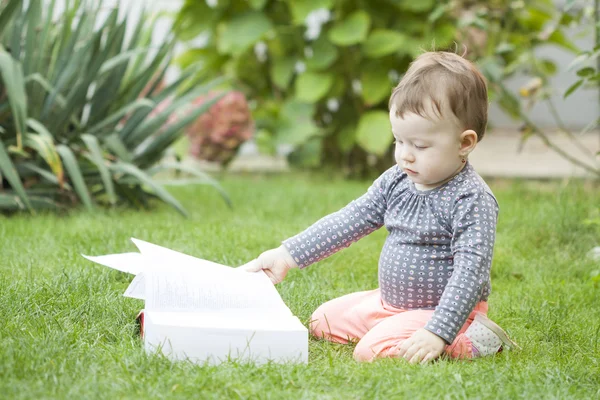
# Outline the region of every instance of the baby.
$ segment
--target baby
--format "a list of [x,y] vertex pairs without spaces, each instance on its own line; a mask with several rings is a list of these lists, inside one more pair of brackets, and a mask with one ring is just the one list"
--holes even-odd
[[416,59],[393,92],[389,102],[391,127],[395,142],[395,165],[376,179],[366,193],[340,210],[321,219],[304,231],[284,241],[281,247],[265,252],[242,268],[251,271],[264,271],[275,284],[282,282],[290,268],[304,268],[333,254],[383,226],[389,231],[379,259],[379,288],[350,294],[328,301],[312,314],[310,330],[314,336],[339,343],[357,342],[353,357],[362,362],[384,357],[403,358],[412,363],[432,361],[444,353],[453,358],[474,358],[516,347],[501,328],[486,317],[490,290],[490,274],[498,210],[497,202],[490,189],[469,163],[467,158],[482,138],[486,130],[488,101],[485,79],[473,64],[459,55],[448,52],[427,52]]

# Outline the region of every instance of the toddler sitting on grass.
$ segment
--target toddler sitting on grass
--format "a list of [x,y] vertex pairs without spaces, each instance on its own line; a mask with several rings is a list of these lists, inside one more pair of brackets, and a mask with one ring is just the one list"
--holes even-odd
[[516,346],[502,329],[486,317],[491,286],[490,275],[498,211],[498,204],[491,190],[468,162],[468,157],[486,132],[488,101],[485,79],[473,64],[459,55],[448,52],[429,52],[417,57],[393,92],[389,102],[390,120],[395,143],[395,165],[376,179],[366,193],[340,210],[321,219],[301,233],[288,239],[278,248],[267,251],[242,267],[249,271],[264,271],[275,284],[282,282],[290,268],[304,268],[331,255],[383,226],[389,231],[379,259],[379,288],[346,295],[324,303],[311,316],[310,330],[314,336],[339,343],[357,342],[353,357],[362,362],[384,357],[403,358],[412,363],[432,361],[444,353],[453,358],[474,358],[493,354]]

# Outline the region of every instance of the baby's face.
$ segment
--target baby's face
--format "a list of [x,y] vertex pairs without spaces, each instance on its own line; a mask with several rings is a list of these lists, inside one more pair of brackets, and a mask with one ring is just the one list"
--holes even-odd
[[412,113],[405,113],[403,119],[395,115],[395,105],[390,111],[390,118],[393,134],[395,138],[395,159],[397,163],[420,190],[432,189],[444,183],[462,169],[460,136],[461,132],[453,121],[444,118],[438,119],[427,119]]

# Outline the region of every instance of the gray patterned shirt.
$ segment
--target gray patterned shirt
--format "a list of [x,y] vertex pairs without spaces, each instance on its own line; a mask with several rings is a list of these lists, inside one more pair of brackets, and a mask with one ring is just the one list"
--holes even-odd
[[306,230],[282,242],[302,269],[333,254],[385,225],[389,233],[379,258],[379,284],[383,301],[392,306],[403,309],[436,309],[425,328],[451,344],[478,302],[487,300],[491,289],[490,273],[498,210],[497,202],[490,189],[468,162],[463,169],[447,183],[429,191],[419,191],[406,175],[397,165],[389,169],[376,179],[366,193],[340,210],[321,219]]

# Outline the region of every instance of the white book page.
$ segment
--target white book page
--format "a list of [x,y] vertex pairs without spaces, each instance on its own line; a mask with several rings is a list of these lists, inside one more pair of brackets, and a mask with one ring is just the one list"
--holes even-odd
[[124,253],[120,254],[115,254],[100,256],[87,256],[82,254],[82,256],[91,261],[108,267],[116,270],[136,275],[142,271],[147,265],[146,261],[140,253]]
[[233,269],[215,272],[210,270],[186,269],[175,268],[169,271],[156,269],[145,274],[146,309],[158,311],[213,311],[233,309],[259,310],[280,315],[292,315],[290,311],[269,279],[263,272],[254,273]]
[[138,239],[130,238],[137,247],[145,258],[153,260],[154,266],[166,269],[172,266],[187,268],[197,268],[219,270],[230,270],[231,267],[191,256],[166,248],[147,242]]
[[134,298],[142,300],[145,300],[146,291],[145,290],[145,272],[141,272],[141,273],[137,275],[132,281],[128,287],[123,295],[125,297]]

